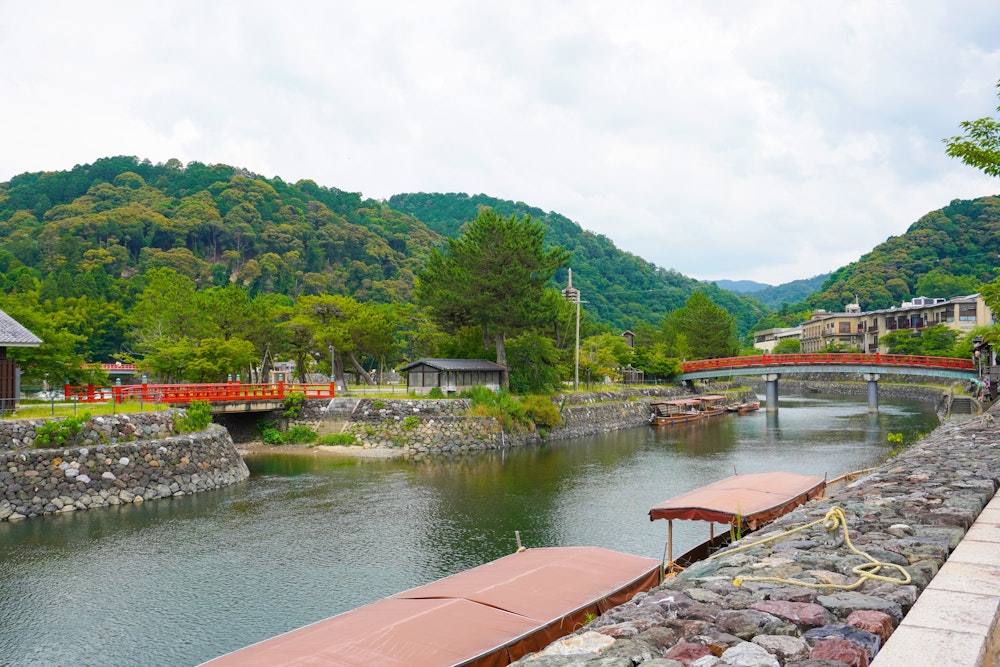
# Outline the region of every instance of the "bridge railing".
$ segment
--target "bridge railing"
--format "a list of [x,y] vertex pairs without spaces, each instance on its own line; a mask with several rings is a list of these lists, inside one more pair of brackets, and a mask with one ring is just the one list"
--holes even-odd
[[212,403],[251,401],[282,400],[293,394],[301,394],[307,398],[333,398],[335,394],[335,383],[268,383],[254,384],[228,382],[224,383],[119,385],[106,387],[64,385],[64,400],[88,403],[113,401],[119,403],[132,400],[154,403],[189,403],[193,401],[206,401]]
[[807,353],[805,354],[770,354],[711,359],[683,362],[683,372],[737,368],[810,365],[866,365],[903,366],[924,368],[974,370],[975,366],[972,359],[939,357],[918,355],[908,355],[853,353]]

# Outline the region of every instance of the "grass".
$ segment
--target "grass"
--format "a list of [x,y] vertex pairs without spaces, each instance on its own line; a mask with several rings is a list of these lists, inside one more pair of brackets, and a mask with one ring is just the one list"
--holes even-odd
[[134,401],[127,401],[119,404],[105,403],[92,403],[36,402],[22,401],[19,408],[13,412],[0,412],[0,419],[21,419],[63,417],[72,417],[88,412],[93,416],[118,413],[157,412],[169,409],[171,405]]

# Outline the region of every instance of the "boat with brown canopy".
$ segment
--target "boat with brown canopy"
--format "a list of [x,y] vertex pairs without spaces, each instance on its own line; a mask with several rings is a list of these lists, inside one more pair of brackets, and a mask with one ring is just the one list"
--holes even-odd
[[[682,568],[707,557],[714,550],[731,540],[730,533],[714,535],[715,524],[727,524],[735,531],[751,531],[789,512],[801,504],[824,495],[826,480],[822,477],[783,472],[769,472],[735,475],[683,494],[657,505],[649,510],[650,520],[668,519],[668,540],[665,548],[664,563],[667,569]],[[673,519],[705,521],[709,523],[709,540],[683,554],[675,561],[673,557]]]
[[356,667],[363,665],[398,667],[504,666],[570,633],[595,616],[660,583],[660,563],[656,560],[595,547],[555,547],[528,549],[269,639],[204,663],[211,667],[317,666]]

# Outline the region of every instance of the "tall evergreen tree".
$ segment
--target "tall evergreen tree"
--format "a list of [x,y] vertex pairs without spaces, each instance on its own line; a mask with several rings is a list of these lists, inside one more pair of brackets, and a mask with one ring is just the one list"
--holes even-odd
[[[539,325],[554,315],[544,299],[546,285],[557,269],[566,265],[570,254],[561,247],[546,249],[544,245],[544,227],[527,216],[519,219],[512,215],[506,219],[491,209],[483,208],[458,239],[448,239],[445,252],[433,251],[425,269],[419,274],[415,292],[417,302],[426,307],[433,320],[440,326],[451,329],[471,325],[481,328],[485,343],[492,340],[495,347],[497,363],[507,369],[505,338]],[[507,387],[506,369],[501,382]]]
[[701,359],[727,357],[737,355],[740,349],[735,318],[722,308],[715,305],[704,292],[696,291],[688,299],[684,306],[669,313],[663,321],[663,329],[667,340],[672,346],[676,356],[689,359]]

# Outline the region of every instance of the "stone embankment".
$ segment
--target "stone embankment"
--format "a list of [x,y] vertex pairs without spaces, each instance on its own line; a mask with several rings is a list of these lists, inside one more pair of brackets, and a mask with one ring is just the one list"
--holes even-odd
[[[1000,480],[1000,429],[993,424],[1000,408],[984,416],[944,425],[873,472],[821,500],[813,501],[660,586],[612,610],[579,631],[516,663],[525,667],[599,666],[604,667],[716,667],[727,666],[866,667],[913,605],[994,494]],[[793,533],[786,532],[824,518],[836,506],[843,510],[848,530],[829,531],[821,524]],[[867,567],[873,561],[888,564],[880,568]],[[976,619],[990,627],[996,619]],[[858,576],[867,569],[877,577]]]
[[249,476],[249,470],[237,451],[227,430],[215,424],[200,432],[172,436],[173,413],[95,416],[70,445],[51,449],[32,449],[38,429],[45,420],[13,420],[0,423],[0,520],[14,520],[184,495],[222,487],[244,480]]
[[[449,454],[532,445],[547,440],[573,438],[645,425],[649,416],[649,401],[657,397],[681,396],[686,392],[678,387],[597,392],[553,397],[553,402],[559,407],[562,420],[560,426],[550,429],[510,434],[504,432],[496,418],[470,416],[471,402],[467,399],[357,399],[348,410],[343,405],[338,408],[337,418],[345,420],[344,433],[352,434],[357,444],[365,448],[381,448],[400,449],[407,455],[416,458],[437,454]],[[311,406],[310,418],[315,414],[315,408]]]

